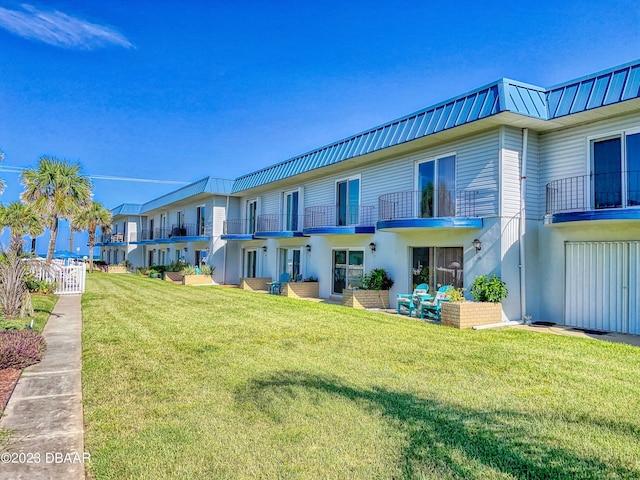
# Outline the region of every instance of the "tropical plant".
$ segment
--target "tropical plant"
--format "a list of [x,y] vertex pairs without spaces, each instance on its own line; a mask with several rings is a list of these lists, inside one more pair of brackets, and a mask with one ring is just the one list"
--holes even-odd
[[471,287],[470,292],[477,301],[485,302],[500,303],[508,294],[505,282],[492,273],[490,276],[484,275],[476,277]]
[[186,265],[181,271],[182,274],[187,275],[192,275],[197,273],[196,267],[190,265]]
[[73,218],[71,223],[72,231],[82,231],[86,230],[88,234],[89,258],[89,271],[93,272],[93,252],[96,242],[96,232],[98,228],[105,234],[109,233],[111,229],[112,216],[110,211],[103,206],[100,202],[91,202],[88,207],[75,216]]
[[361,288],[368,290],[389,290],[393,286],[394,282],[388,275],[385,269],[381,268],[376,268],[378,269],[373,269],[367,274],[363,277],[362,282]]
[[23,237],[29,234],[32,238],[42,234],[44,230],[41,219],[30,205],[15,201],[6,206],[0,206],[0,226],[10,228],[10,239],[9,250],[19,255],[21,253],[23,245]]
[[206,275],[211,275],[215,269],[209,265],[205,264],[200,267],[200,273]]
[[465,288],[455,288],[451,287],[448,291],[447,294],[448,297],[451,302],[463,302],[465,301],[464,292]]
[[39,161],[37,168],[26,169],[21,174],[21,181],[25,188],[21,195],[22,201],[33,206],[34,210],[44,219],[46,225],[50,230],[50,238],[47,255],[47,262],[51,262],[55,249],[60,218],[72,219],[91,203],[92,187],[89,178],[81,173],[81,167],[79,163],[73,164],[65,160],[60,160],[54,157],[42,156]]

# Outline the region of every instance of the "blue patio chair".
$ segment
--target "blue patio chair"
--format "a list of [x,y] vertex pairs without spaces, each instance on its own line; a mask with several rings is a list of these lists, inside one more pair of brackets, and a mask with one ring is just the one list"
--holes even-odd
[[450,285],[444,285],[439,288],[434,299],[430,300],[426,299],[419,301],[419,311],[421,319],[430,318],[440,322],[441,310],[441,303],[444,301],[448,301],[449,290],[454,288]]
[[275,282],[272,282],[270,288],[270,293],[274,295],[279,295],[281,294],[282,284],[290,281],[290,274],[285,272],[280,275],[279,281]]
[[421,299],[426,299],[433,298],[428,294],[429,286],[425,282],[416,286],[412,294],[397,294],[396,300],[397,302],[397,313],[402,314],[405,309],[409,317],[415,310],[417,313],[417,308]]

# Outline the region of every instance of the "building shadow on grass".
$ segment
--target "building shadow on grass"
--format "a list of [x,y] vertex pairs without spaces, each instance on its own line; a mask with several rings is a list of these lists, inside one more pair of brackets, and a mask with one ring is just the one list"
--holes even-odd
[[[293,371],[282,371],[260,378],[254,378],[236,391],[236,401],[241,404],[250,403],[277,422],[286,420],[286,412],[280,408],[289,401],[295,409],[296,392],[302,389],[312,393],[322,393],[351,400],[361,408],[379,412],[396,428],[400,429],[407,439],[401,460],[404,478],[424,478],[426,472],[440,471],[443,476],[459,478],[482,478],[507,475],[515,478],[538,479],[569,479],[640,478],[640,472],[619,464],[608,463],[549,443],[544,428],[536,428],[541,419],[539,411],[534,414],[506,409],[488,411],[463,408],[453,404],[421,398],[409,393],[392,391],[381,387],[366,389],[350,386],[339,379]],[[584,419],[590,427],[634,429],[630,426],[603,424]],[[549,418],[544,423],[551,423]]]

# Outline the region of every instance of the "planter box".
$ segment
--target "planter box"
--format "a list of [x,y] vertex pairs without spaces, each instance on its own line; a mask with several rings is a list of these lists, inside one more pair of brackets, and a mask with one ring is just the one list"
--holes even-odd
[[181,273],[177,272],[164,272],[163,276],[162,277],[165,281],[176,284],[183,284],[182,279],[183,275]]
[[205,274],[187,274],[183,276],[182,281],[183,285],[213,285],[213,276]]
[[383,290],[379,291],[373,290],[355,290],[345,289],[343,292],[343,306],[361,309],[382,308],[390,308],[389,295],[389,290]]
[[441,324],[443,325],[461,329],[481,325],[494,324],[502,321],[502,307],[501,303],[480,302],[467,301],[463,302],[443,302],[441,306]]
[[126,267],[121,265],[109,265],[108,264],[106,272],[111,274],[112,273],[117,274],[124,273],[128,273],[128,271]]
[[257,291],[268,291],[267,284],[272,282],[272,279],[269,277],[260,277],[256,278],[240,278],[239,288],[244,290]]
[[289,282],[287,283],[283,283],[281,291],[281,295],[293,298],[319,298],[319,282]]

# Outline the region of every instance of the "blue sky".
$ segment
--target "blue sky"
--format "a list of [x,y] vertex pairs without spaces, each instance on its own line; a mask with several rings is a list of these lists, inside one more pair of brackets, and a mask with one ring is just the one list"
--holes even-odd
[[[17,2],[0,0],[0,149],[5,152],[4,170],[0,174],[9,186],[0,201],[7,203],[17,199],[21,189],[15,167],[35,166],[43,153],[80,162],[89,175],[190,182],[208,175],[232,179],[505,77],[546,87],[640,58],[640,5],[634,1],[472,2],[422,2],[398,0],[393,2],[207,1],[83,1]],[[112,208],[123,202],[143,202],[177,188],[178,184],[94,179],[95,199]]]

